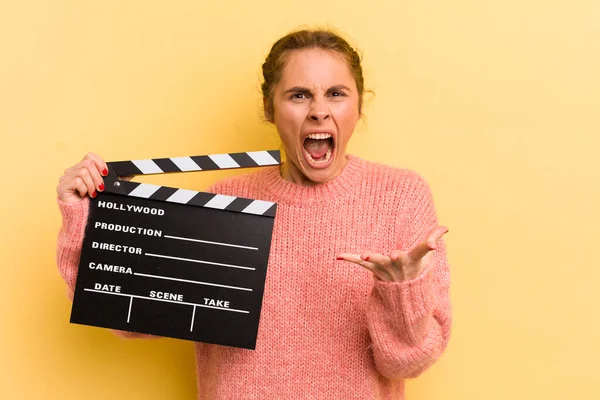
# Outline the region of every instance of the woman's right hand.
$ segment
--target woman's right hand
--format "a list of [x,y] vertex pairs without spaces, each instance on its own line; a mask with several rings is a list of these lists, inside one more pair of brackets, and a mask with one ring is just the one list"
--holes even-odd
[[60,177],[57,189],[57,193],[60,200],[66,203],[75,203],[80,201],[87,195],[93,198],[97,196],[97,191],[104,191],[104,185],[102,176],[108,176],[108,169],[106,163],[97,155],[90,152],[77,164],[65,170],[64,174]]

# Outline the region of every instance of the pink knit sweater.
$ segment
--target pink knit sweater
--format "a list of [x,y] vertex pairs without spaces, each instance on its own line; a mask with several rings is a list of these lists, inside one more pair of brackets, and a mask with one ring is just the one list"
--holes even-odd
[[[349,162],[340,175],[326,184],[308,187],[293,184],[281,179],[278,167],[271,167],[216,183],[212,192],[278,202],[256,351],[200,343],[196,343],[198,390],[200,399],[404,399],[404,378],[416,377],[434,363],[446,347],[450,331],[449,273],[443,241],[439,245],[430,264],[418,278],[400,283],[388,283],[375,280],[370,272],[357,265],[336,259],[337,253],[374,251],[388,253],[395,249],[408,249],[425,238],[430,229],[438,224],[428,185],[414,172],[384,166],[349,156]],[[88,201],[67,205],[59,201],[64,225],[59,235],[57,255],[58,266],[72,296],[87,216]],[[116,332],[124,337],[142,337],[146,335]]]

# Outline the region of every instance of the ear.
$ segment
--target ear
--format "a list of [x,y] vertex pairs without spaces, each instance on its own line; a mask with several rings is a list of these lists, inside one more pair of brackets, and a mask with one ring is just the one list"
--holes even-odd
[[270,105],[268,99],[265,97],[263,97],[263,106],[265,119],[269,122],[273,123],[273,114],[272,105]]

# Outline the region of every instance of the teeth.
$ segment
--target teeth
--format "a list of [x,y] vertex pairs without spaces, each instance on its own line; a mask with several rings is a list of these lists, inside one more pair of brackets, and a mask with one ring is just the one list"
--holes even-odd
[[332,150],[330,149],[328,149],[322,160],[315,160],[311,158],[309,158],[311,162],[315,164],[319,164],[326,163],[330,159],[332,154]]
[[323,140],[324,139],[328,139],[332,137],[332,135],[328,133],[312,133],[308,135],[308,138],[313,139],[319,139]]

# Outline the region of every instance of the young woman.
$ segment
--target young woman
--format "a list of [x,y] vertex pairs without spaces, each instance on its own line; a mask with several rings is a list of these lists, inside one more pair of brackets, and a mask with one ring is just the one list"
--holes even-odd
[[[446,347],[450,332],[449,271],[442,237],[448,230],[438,225],[433,201],[427,183],[414,172],[381,165],[346,154],[346,148],[361,113],[364,86],[360,58],[346,41],[331,31],[305,30],[289,34],[275,42],[263,65],[264,116],[275,125],[283,143],[286,161],[281,167],[268,167],[254,173],[236,177],[217,183],[210,191],[228,195],[278,202],[256,349],[251,351],[223,346],[195,343],[199,397],[203,399],[341,399],[404,398],[404,379],[418,376],[437,360]],[[58,268],[72,292],[74,288],[89,204],[86,196],[94,197],[104,189],[102,178],[107,173],[105,161],[91,152],[81,162],[65,171],[57,188],[63,224],[58,243]],[[117,331],[126,338],[148,336]]]

